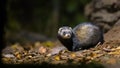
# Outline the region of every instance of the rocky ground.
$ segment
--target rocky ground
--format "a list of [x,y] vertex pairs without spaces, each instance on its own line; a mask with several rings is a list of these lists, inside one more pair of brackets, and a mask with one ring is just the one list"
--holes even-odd
[[[18,43],[10,44],[6,44],[9,45],[5,47],[2,51],[2,63],[8,66],[16,67],[15,65],[19,66],[24,65],[23,66],[27,65],[31,67],[33,65],[34,66],[51,67],[58,68],[62,67],[66,67],[73,68],[71,67],[82,68],[115,68],[119,68],[120,66],[120,29],[119,31],[120,27],[119,25],[115,26],[103,36],[105,36],[105,43],[102,45],[97,45],[96,47],[85,50],[78,51],[76,52],[72,52],[68,51],[65,47],[61,45],[59,41],[51,41],[41,42],[37,41],[33,43],[28,43],[22,44]],[[30,63],[31,65],[29,65]]]

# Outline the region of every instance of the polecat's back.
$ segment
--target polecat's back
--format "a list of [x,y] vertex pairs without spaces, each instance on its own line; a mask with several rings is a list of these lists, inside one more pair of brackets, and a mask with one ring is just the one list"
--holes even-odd
[[[78,40],[79,44],[79,47],[84,47],[82,48],[86,47],[84,48],[93,46],[97,45],[98,42],[102,42],[103,40],[103,36],[102,32],[99,28],[99,27],[90,23],[82,23],[78,25],[73,29],[74,36],[75,35]],[[76,43],[76,42],[75,41],[75,43]],[[77,46],[78,46],[78,45],[77,44]]]

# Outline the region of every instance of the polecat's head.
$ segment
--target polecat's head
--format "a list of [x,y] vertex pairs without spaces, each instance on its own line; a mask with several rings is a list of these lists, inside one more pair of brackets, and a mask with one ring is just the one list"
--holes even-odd
[[72,34],[72,28],[67,26],[62,26],[64,27],[59,28],[58,33],[58,35],[62,37],[63,39],[67,39],[71,38]]

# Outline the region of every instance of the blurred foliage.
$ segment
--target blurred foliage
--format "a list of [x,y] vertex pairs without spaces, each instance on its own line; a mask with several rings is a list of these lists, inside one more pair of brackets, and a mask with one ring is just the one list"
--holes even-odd
[[54,43],[50,41],[45,41],[47,42],[43,42],[42,45],[49,47],[53,47],[54,45]]
[[8,0],[7,3],[7,8],[6,6],[7,12],[7,16],[8,22],[5,26],[5,32],[7,32],[7,31],[12,33],[13,32],[19,31],[21,30],[25,30],[33,32],[37,32],[38,33],[46,35],[44,36],[55,38],[56,36],[57,31],[60,26],[67,25],[73,27],[79,23],[82,22],[87,21],[85,17],[84,16],[84,7],[87,3],[91,1],[92,0]]

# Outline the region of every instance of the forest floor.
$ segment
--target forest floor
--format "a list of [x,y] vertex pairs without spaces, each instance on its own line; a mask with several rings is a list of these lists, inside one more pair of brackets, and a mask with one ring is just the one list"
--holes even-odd
[[75,52],[71,52],[67,50],[64,46],[61,45],[59,41],[51,41],[41,42],[37,41],[34,43],[28,43],[22,44],[18,43],[12,44],[8,44],[11,46],[6,46],[2,51],[2,63],[8,66],[16,67],[16,65],[20,67],[23,66],[27,66],[32,67],[32,65],[35,66],[39,66],[53,68],[60,68],[62,67],[69,68],[67,67],[71,68],[75,67],[76,68],[119,68],[120,66],[120,30],[120,26],[117,26],[113,28],[104,35],[105,41],[103,45],[99,45],[93,48],[88,49]]

